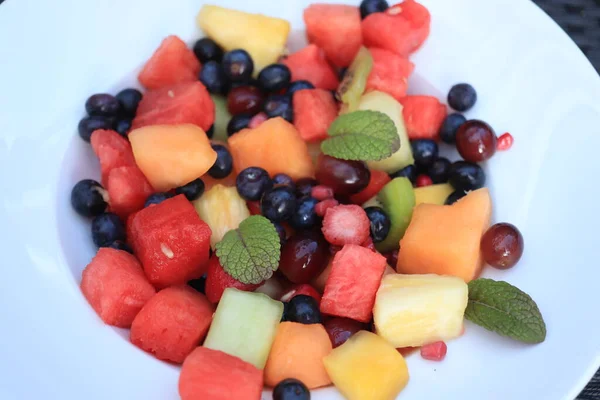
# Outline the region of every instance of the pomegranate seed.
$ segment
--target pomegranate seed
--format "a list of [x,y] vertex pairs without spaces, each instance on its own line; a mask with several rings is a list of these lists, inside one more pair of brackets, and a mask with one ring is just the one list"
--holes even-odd
[[422,346],[420,350],[421,357],[427,360],[436,361],[441,361],[445,358],[447,351],[447,346],[444,341],[439,341],[433,343]]
[[497,150],[500,151],[504,151],[509,150],[512,146],[514,142],[514,138],[513,137],[510,133],[506,132],[499,137],[497,143]]
[[251,215],[261,215],[261,210],[260,203],[257,201],[247,201],[247,206],[249,211]]
[[332,207],[339,205],[339,202],[336,200],[331,198],[321,201],[315,205],[315,211],[317,215],[323,217],[325,214],[326,210]]
[[422,187],[432,185],[433,183],[432,179],[429,176],[425,175],[421,174],[423,175],[419,175],[416,180],[416,186],[418,187]]
[[268,116],[263,112],[261,112],[257,114],[249,121],[248,127],[252,129],[257,127],[268,119]]
[[311,192],[311,196],[316,199],[320,201],[321,201],[333,198],[334,194],[334,193],[333,189],[327,186],[323,185],[317,185],[312,188]]

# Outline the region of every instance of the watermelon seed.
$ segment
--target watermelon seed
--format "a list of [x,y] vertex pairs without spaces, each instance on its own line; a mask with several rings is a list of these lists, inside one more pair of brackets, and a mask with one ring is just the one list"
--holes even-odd
[[170,89],[167,93],[169,97],[174,98],[174,92],[171,90]]
[[166,257],[170,259],[171,259],[174,257],[174,253],[173,252],[166,244],[162,243],[161,242],[160,248],[161,246],[161,250]]
[[402,13],[402,8],[400,5],[396,5],[396,6],[391,7],[387,10],[387,14],[390,15],[397,15],[401,13]]
[[109,203],[109,195],[108,191],[101,187],[94,187],[93,189],[97,191],[102,197],[105,202],[108,203]]

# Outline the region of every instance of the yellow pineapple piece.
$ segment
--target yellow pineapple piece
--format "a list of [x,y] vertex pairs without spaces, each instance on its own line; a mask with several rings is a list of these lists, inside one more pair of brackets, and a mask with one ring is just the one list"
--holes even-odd
[[431,204],[444,205],[447,198],[454,190],[454,189],[451,185],[446,183],[447,184],[437,184],[421,187],[414,189],[415,197],[415,205],[424,204]]
[[409,377],[407,365],[402,355],[391,345],[375,334],[367,331],[360,331],[351,337],[346,343],[335,349],[327,356],[323,358],[326,371],[334,384],[348,400],[393,400],[408,383]]
[[197,16],[197,23],[204,32],[227,51],[241,48],[247,51],[252,57],[254,64],[254,74],[256,77],[262,69],[269,64],[276,63],[284,51],[291,25],[286,20],[258,14],[254,14],[212,5],[204,5]]
[[390,274],[383,278],[377,294],[374,310],[374,321],[378,335],[385,339],[396,348],[415,347],[442,340],[446,341],[460,336],[463,326],[464,313],[468,299],[468,286],[461,278],[431,274],[419,275]]
[[219,242],[228,231],[238,228],[240,223],[250,215],[247,205],[244,199],[240,197],[235,187],[228,187],[218,184],[207,191],[198,199],[192,202],[196,210],[202,220],[208,224],[212,232],[210,242],[212,249]]

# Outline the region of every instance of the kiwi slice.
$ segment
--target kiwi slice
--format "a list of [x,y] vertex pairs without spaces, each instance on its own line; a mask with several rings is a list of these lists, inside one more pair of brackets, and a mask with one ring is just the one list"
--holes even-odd
[[377,201],[386,213],[390,219],[391,223],[389,234],[382,242],[376,243],[377,250],[383,253],[399,248],[399,243],[410,223],[415,205],[415,196],[412,184],[408,178],[402,177],[398,177],[387,183],[377,196]]
[[229,112],[227,106],[227,101],[226,97],[217,95],[210,95],[213,101],[215,106],[215,115],[213,140],[227,142],[228,137],[227,132],[227,126],[232,116]]
[[336,92],[336,98],[347,106],[347,111],[350,112],[355,111],[359,105],[360,99],[365,89],[367,80],[373,65],[373,59],[368,49],[364,47],[361,47],[350,66],[347,70]]

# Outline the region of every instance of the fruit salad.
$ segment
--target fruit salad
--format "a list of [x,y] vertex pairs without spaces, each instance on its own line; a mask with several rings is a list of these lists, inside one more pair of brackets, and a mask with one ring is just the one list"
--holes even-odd
[[[466,320],[511,339],[530,344],[543,343],[547,329],[537,305],[525,292],[506,282],[480,277],[486,265],[502,270],[514,267],[522,256],[525,241],[517,226],[504,222],[491,225],[493,203],[481,163],[510,148],[514,140],[509,132],[498,137],[490,124],[476,118],[478,95],[472,85],[460,82],[448,88],[447,98],[407,94],[411,74],[417,68],[410,56],[426,43],[432,21],[428,10],[415,0],[390,5],[384,0],[364,0],[358,5],[312,4],[303,11],[308,45],[291,54],[286,47],[291,24],[282,19],[205,4],[195,20],[206,36],[189,45],[178,36],[167,36],[141,68],[138,88],[126,88],[116,94],[95,93],[85,101],[86,116],[78,123],[79,136],[90,144],[100,163],[99,178],[81,180],[72,187],[71,202],[75,213],[91,220],[91,239],[99,250],[82,272],[81,291],[102,322],[130,330],[130,343],[160,360],[181,366],[178,390],[182,400],[260,399],[264,389],[272,389],[273,400],[309,400],[312,390],[333,385],[349,400],[394,399],[410,382],[408,354],[438,363],[452,354],[452,342],[464,334]],[[452,145],[461,159],[444,157]]]

